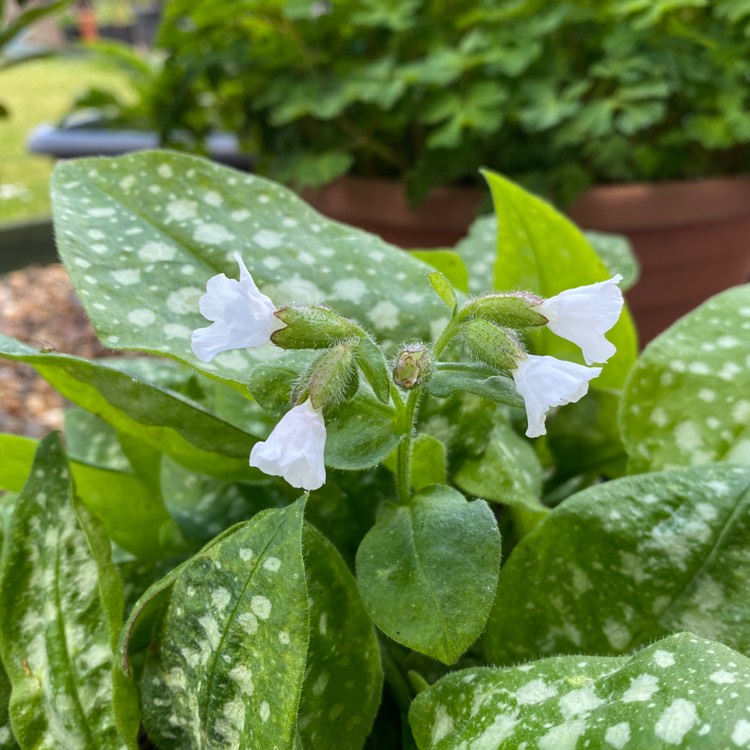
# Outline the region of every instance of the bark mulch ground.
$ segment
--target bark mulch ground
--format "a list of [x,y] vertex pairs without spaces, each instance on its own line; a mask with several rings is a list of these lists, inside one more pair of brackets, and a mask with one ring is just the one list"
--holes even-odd
[[[114,354],[99,343],[65,272],[60,264],[41,267],[29,267],[0,276],[0,332],[28,343],[40,349],[52,350],[87,357],[94,357]],[[48,432],[62,427],[65,400],[27,365],[0,360],[0,431],[40,438]]]

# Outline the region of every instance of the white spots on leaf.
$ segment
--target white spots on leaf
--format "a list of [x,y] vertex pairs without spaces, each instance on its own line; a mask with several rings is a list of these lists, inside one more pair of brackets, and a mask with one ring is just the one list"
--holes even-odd
[[147,243],[138,251],[138,255],[141,260],[145,262],[162,262],[171,261],[174,257],[176,253],[175,247],[167,243],[160,241],[152,241]]
[[166,337],[171,339],[172,338],[183,339],[187,340],[191,338],[192,332],[188,327],[180,324],[170,323],[164,325],[163,329]]
[[323,292],[316,284],[309,280],[304,278],[298,274],[294,274],[291,278],[285,279],[277,284],[268,286],[266,293],[276,304],[293,303],[309,304],[319,302],[324,298]]
[[731,737],[732,741],[736,746],[745,747],[750,743],[750,721],[743,719],[739,719],[735,725]]
[[221,206],[223,202],[223,197],[216,191],[208,191],[203,197],[204,202],[209,205],[213,207],[217,207]]
[[557,695],[557,687],[547,684],[544,679],[540,678],[531,681],[520,687],[516,692],[516,701],[522,705],[533,705],[549,699]]
[[290,642],[290,637],[288,631],[280,631],[278,634],[278,639],[281,644],[285,645],[289,645],[291,641]]
[[678,698],[671,703],[660,716],[655,727],[655,733],[658,738],[667,744],[680,745],[686,735],[698,721],[698,715],[694,704],[684,699]]
[[173,176],[173,172],[171,168],[168,164],[164,163],[158,166],[157,172],[160,177],[164,179],[168,179]]
[[130,311],[128,314],[128,321],[134,325],[141,327],[145,327],[154,323],[156,319],[154,312],[148,309],[141,308]]
[[716,398],[716,394],[714,390],[706,388],[701,388],[698,393],[698,397],[703,401],[707,403],[713,402]]
[[261,595],[257,595],[252,597],[250,604],[250,608],[255,615],[262,620],[266,620],[269,618],[272,606],[270,600],[266,597]]
[[281,561],[278,557],[270,556],[264,560],[262,567],[266,570],[272,572],[276,572],[280,569],[281,565]]
[[212,615],[204,614],[198,619],[198,623],[203,629],[212,652],[216,650],[220,642],[220,635],[218,623]]
[[255,615],[250,612],[245,612],[237,615],[237,620],[242,628],[248,635],[252,635],[256,633],[258,628],[258,621]]
[[715,507],[709,503],[702,502],[696,505],[696,510],[703,520],[707,521],[711,521],[716,519],[718,513]]
[[270,704],[266,701],[262,701],[259,712],[261,720],[265,723],[267,722],[270,716]]
[[240,690],[244,695],[251,696],[254,691],[253,674],[246,664],[238,664],[229,671],[229,678],[237,684]]
[[605,734],[605,742],[614,747],[618,750],[622,750],[630,739],[630,726],[628,722],[623,722],[608,728]]
[[562,696],[559,701],[559,708],[564,718],[568,719],[588,713],[605,703],[604,699],[599,698],[594,691],[593,685],[587,685],[577,690],[574,690]]
[[167,306],[171,312],[180,315],[195,313],[198,309],[198,301],[202,293],[201,289],[194,287],[185,287],[169,294],[167,298]]
[[88,236],[92,239],[97,240],[101,240],[105,239],[106,235],[101,231],[96,229],[92,229],[88,231]]
[[743,399],[735,404],[732,410],[732,419],[736,422],[741,424],[750,423],[750,401]]
[[198,205],[196,201],[181,199],[176,199],[168,203],[166,207],[167,215],[167,223],[173,221],[182,222],[194,219],[197,215],[197,211]]
[[336,298],[356,303],[362,300],[367,291],[367,285],[359,279],[355,278],[349,278],[336,281],[333,287],[333,293]]
[[718,374],[719,378],[726,381],[730,381],[734,380],[736,376],[742,373],[742,368],[735,363],[730,361],[731,362],[725,362]]
[[318,626],[319,632],[322,636],[327,634],[327,613],[321,613]]
[[672,652],[667,651],[660,649],[653,652],[653,659],[656,665],[663,668],[667,668],[673,666],[675,663],[675,658]]
[[134,285],[140,282],[140,269],[119,269],[111,272],[111,276],[117,284],[124,286]]
[[659,680],[656,676],[648,674],[644,674],[632,679],[628,689],[626,690],[621,699],[623,703],[644,702],[650,700],[655,693],[659,691]]
[[604,623],[602,627],[605,636],[613,649],[621,651],[628,647],[632,637],[630,632],[624,624],[613,619],[607,619]]
[[399,310],[390,300],[381,300],[374,305],[368,314],[368,318],[378,330],[390,330],[396,328],[399,324]]
[[729,335],[724,335],[719,338],[716,343],[720,347],[724,349],[730,349],[742,346],[742,342],[737,338],[733,336]]
[[128,192],[136,183],[136,179],[133,175],[129,175],[120,180],[119,183],[120,188]]
[[266,256],[262,261],[263,265],[267,267],[270,270],[274,270],[278,268],[282,265],[282,261],[278,257],[274,256]]
[[198,226],[193,233],[193,241],[209,245],[216,245],[232,241],[236,239],[235,235],[222,225],[213,223],[206,223]]
[[492,723],[483,730],[482,734],[477,737],[470,745],[471,750],[494,750],[502,745],[505,740],[509,738],[518,722],[518,712],[511,714],[500,714],[495,717]]
[[253,559],[254,553],[252,549],[246,548],[242,548],[239,552],[239,556],[243,561],[247,562]]
[[246,220],[246,219],[250,218],[251,214],[249,210],[243,209],[231,211],[230,217],[233,221],[237,222],[241,222]]
[[715,672],[709,676],[709,679],[715,683],[720,684],[735,684],[737,676],[736,673],[729,672],[723,669]]
[[657,406],[652,412],[650,418],[651,422],[652,422],[659,427],[663,427],[667,425],[669,420],[665,411],[661,406]]
[[299,262],[308,265],[313,265],[317,262],[315,256],[310,253],[306,251],[302,251],[298,253],[297,258]]
[[220,587],[211,592],[211,598],[213,607],[214,607],[220,611],[224,610],[231,601],[231,595],[228,589]]
[[271,230],[264,229],[255,233],[251,239],[253,243],[266,250],[276,249],[283,244],[283,236],[280,234]]
[[312,690],[313,694],[319,696],[323,693],[328,684],[330,677],[327,672],[322,672],[316,681],[313,685]]
[[96,243],[89,246],[89,249],[95,253],[101,255],[105,255],[108,251],[108,245],[100,243]]
[[552,728],[544,735],[539,739],[538,746],[539,750],[575,750],[578,744],[578,740],[585,730],[586,724],[584,720],[580,719],[575,721],[567,722]]
[[94,218],[107,218],[115,216],[116,212],[114,208],[108,207],[102,207],[98,208],[91,208],[87,209],[87,214]]
[[75,265],[85,270],[86,269],[91,267],[91,263],[83,258],[77,257],[72,261]]

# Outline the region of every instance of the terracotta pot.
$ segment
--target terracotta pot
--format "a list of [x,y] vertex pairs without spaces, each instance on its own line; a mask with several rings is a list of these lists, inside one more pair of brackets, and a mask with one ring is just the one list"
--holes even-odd
[[739,177],[653,184],[628,184],[596,187],[583,194],[568,213],[583,228],[624,234],[630,239],[641,265],[641,279],[627,294],[639,331],[642,345],[715,293],[750,280],[750,178]]
[[402,184],[384,180],[373,180],[346,176],[319,190],[307,190],[301,195],[317,210],[332,219],[356,226],[379,235],[388,242],[404,248],[451,248],[465,235],[485,195],[483,191],[468,188],[450,187],[439,187],[430,192],[425,201],[414,210],[410,207]]

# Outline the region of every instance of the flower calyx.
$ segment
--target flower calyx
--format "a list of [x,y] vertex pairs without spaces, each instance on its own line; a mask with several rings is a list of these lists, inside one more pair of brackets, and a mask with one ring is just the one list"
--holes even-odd
[[503,328],[519,329],[542,326],[547,324],[548,320],[538,307],[543,303],[544,299],[530,292],[511,292],[509,293],[493,293],[474,298],[465,304],[458,313],[458,320],[462,322],[472,319],[480,319],[489,321]]
[[311,305],[301,306],[289,305],[277,309],[274,316],[286,326],[271,334],[271,341],[277,346],[287,349],[322,349],[347,339],[365,337],[366,333],[359,325],[341,316],[326,306],[320,305]]
[[500,371],[508,372],[514,369],[517,365],[518,360],[526,356],[525,349],[512,332],[501,328],[489,321],[481,318],[474,318],[462,323],[460,330],[463,338],[473,356]]
[[405,390],[410,390],[427,382],[433,373],[434,367],[429,347],[420,342],[414,342],[403,346],[395,358],[392,373],[394,383],[399,387]]
[[333,408],[353,398],[359,386],[359,378],[354,353],[356,342],[348,341],[333,346],[321,354],[310,366],[298,382],[292,395],[293,403],[299,404],[309,399],[314,409]]

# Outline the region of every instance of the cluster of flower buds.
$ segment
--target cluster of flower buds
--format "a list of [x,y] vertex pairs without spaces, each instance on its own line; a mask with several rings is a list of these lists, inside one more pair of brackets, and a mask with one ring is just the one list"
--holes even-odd
[[[200,312],[212,325],[193,331],[192,348],[196,356],[207,363],[223,351],[273,344],[286,349],[319,349],[323,351],[300,378],[292,394],[292,405],[265,441],[257,443],[251,451],[250,464],[268,474],[282,477],[293,486],[311,491],[325,484],[324,450],[326,441],[325,410],[353,398],[359,386],[359,372],[363,373],[378,398],[387,403],[391,392],[382,352],[362,327],[323,306],[276,306],[258,288],[239,254],[235,254],[240,273],[239,281],[220,274],[210,279],[199,304]],[[529,293],[490,294],[472,299],[456,311],[455,324],[472,355],[499,371],[510,375],[525,404],[528,422],[527,437],[545,435],[545,415],[550,408],[578,401],[587,393],[589,381],[600,374],[601,367],[589,367],[527,352],[516,331],[543,326],[580,347],[587,365],[605,362],[616,350],[604,335],[615,325],[624,304],[618,284],[622,277],[617,275],[606,281],[569,290],[547,300]],[[392,368],[392,383],[405,390],[417,388],[428,380],[433,371],[433,355],[429,346],[417,342],[402,347]]]
[[524,292],[481,296],[470,301],[458,312],[461,333],[472,355],[496,369],[511,375],[517,390],[524,400],[528,423],[526,436],[537,437],[545,434],[545,414],[553,407],[576,402],[587,393],[589,381],[601,374],[601,367],[588,367],[552,357],[529,354],[518,337],[515,331],[545,326],[554,333],[580,347],[586,364],[606,362],[615,352],[615,346],[604,336],[617,322],[623,307],[622,293],[617,285],[623,278],[618,274],[608,280],[565,291],[548,299]]

